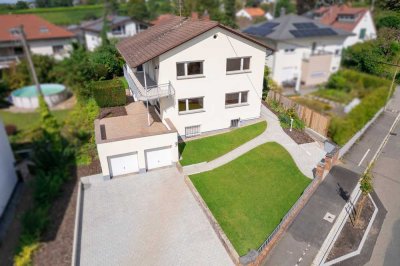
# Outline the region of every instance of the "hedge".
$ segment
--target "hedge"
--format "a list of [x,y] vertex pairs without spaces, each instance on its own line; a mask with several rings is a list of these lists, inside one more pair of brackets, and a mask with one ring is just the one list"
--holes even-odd
[[121,81],[119,78],[114,78],[116,79],[93,82],[91,86],[92,90],[93,96],[99,107],[108,107],[121,106],[126,104],[126,95],[123,83]]
[[331,121],[329,129],[329,135],[336,144],[343,145],[372,118],[385,104],[387,97],[388,91],[388,87],[379,87],[367,95],[362,99],[360,104],[355,107],[344,117],[334,117]]

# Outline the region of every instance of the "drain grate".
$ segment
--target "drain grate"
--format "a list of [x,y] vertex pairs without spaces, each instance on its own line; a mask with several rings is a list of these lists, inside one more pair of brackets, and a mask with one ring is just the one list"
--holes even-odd
[[324,217],[323,219],[331,223],[333,222],[336,217],[336,216],[328,212],[327,212]]

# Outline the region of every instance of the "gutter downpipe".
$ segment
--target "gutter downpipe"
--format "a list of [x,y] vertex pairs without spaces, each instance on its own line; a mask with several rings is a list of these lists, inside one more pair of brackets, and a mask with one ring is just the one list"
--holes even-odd
[[147,89],[147,85],[146,72],[145,67],[143,64],[144,78],[146,97],[146,101],[147,113],[148,127],[150,127],[150,117],[149,110],[147,92],[148,94]]

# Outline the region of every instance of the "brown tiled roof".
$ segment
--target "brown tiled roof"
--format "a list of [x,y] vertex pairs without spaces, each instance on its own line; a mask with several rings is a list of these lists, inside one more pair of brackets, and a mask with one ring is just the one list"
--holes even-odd
[[195,37],[216,27],[220,27],[253,42],[270,50],[274,50],[273,49],[258,41],[242,33],[222,25],[215,21],[191,19],[189,18],[174,17],[161,24],[152,27],[136,35],[120,41],[117,45],[117,48],[129,66],[133,68],[138,66],[174,48],[194,38]]
[[0,15],[0,42],[9,41],[19,40],[20,37],[18,35],[12,34],[11,30],[21,25],[23,25],[24,30],[28,40],[50,39],[57,38],[70,38],[75,36],[72,32],[68,31],[61,27],[55,25],[35,15],[29,14],[11,14],[9,15]]
[[265,11],[263,9],[259,8],[251,7],[250,7],[243,9],[252,17],[260,17],[265,15]]
[[[333,27],[351,32],[356,26],[368,10],[367,8],[356,8],[345,5],[335,5],[328,7],[321,7],[313,12],[321,15],[321,18],[318,20],[322,23]],[[354,22],[339,22],[337,18],[340,15],[355,15],[357,16]]]

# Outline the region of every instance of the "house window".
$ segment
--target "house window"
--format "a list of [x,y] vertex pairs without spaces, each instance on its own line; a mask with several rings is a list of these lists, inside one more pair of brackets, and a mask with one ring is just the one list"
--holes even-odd
[[185,62],[177,63],[177,74],[178,78],[191,77],[202,76],[203,74],[203,61],[193,61],[191,62]]
[[291,54],[295,52],[295,48],[286,48],[288,49],[284,49],[284,52],[287,54]]
[[198,135],[200,135],[201,131],[200,130],[200,125],[197,125],[193,126],[185,127],[185,137],[192,137]]
[[125,33],[125,26],[123,25],[119,25],[121,26],[118,26],[112,29],[112,34],[115,35],[124,35]]
[[15,36],[19,36],[20,34],[20,30],[17,28],[11,28],[9,31],[11,35]]
[[241,91],[243,92],[231,93],[227,93],[225,97],[225,104],[226,106],[242,104],[246,104],[248,101],[248,91]]
[[48,28],[44,26],[41,26],[40,29],[41,34],[42,33],[46,33],[49,32]]
[[335,52],[335,56],[340,56],[341,54],[341,49],[336,49]]
[[53,49],[53,53],[55,54],[62,53],[64,50],[64,46],[62,45],[56,45],[52,47]]
[[360,30],[359,39],[364,40],[366,35],[366,30],[367,29],[363,28]]
[[227,59],[226,68],[226,72],[236,72],[240,71],[241,72],[248,71],[250,68],[250,57],[240,57],[238,58],[229,58]]
[[22,47],[14,47],[14,54],[17,55],[23,55],[24,52]]
[[240,119],[232,119],[230,125],[231,128],[235,128],[239,127],[239,125]]
[[189,112],[194,112],[203,110],[204,104],[203,106],[204,99],[203,97],[199,97],[197,98],[179,99],[178,102],[178,110],[180,113]]

